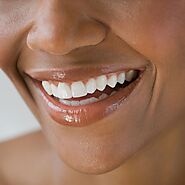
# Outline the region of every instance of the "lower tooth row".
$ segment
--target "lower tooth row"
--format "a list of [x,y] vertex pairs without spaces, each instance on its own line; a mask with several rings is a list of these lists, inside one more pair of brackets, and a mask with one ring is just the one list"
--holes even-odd
[[99,101],[99,99],[94,97],[84,100],[78,101],[72,101],[60,99],[59,101],[63,104],[70,106],[76,106],[85,105]]
[[[66,105],[71,106],[76,106],[85,105],[97,102],[103,100],[109,96],[110,95],[108,95],[104,93],[103,94],[98,97],[99,98],[92,97],[84,100],[78,101],[68,101],[70,100],[59,99],[59,102]],[[113,91],[110,96],[111,96],[117,92],[115,91]]]

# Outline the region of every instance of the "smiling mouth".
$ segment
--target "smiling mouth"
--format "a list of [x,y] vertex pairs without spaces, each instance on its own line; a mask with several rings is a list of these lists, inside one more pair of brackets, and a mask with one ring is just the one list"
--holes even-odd
[[81,81],[77,81],[70,83],[59,82],[51,81],[42,81],[42,86],[45,92],[50,96],[54,98],[54,99],[62,104],[69,106],[82,106],[95,103],[103,100],[117,93],[121,88],[125,88],[136,79],[139,75],[139,71],[135,70],[130,70],[126,72],[124,71],[118,73],[114,73],[105,75],[101,75],[93,78],[89,78],[88,80]]
[[99,121],[118,109],[124,102],[134,90],[141,80],[143,76],[145,69],[133,70],[134,69],[127,70],[118,71],[105,74],[100,74],[96,76],[89,77],[88,79],[69,82],[48,78],[48,80],[44,79],[39,79],[39,80],[32,78],[32,80],[38,89],[39,89],[41,100],[44,104],[45,109],[53,120],[62,125],[69,126],[80,127],[88,125],[95,122]]

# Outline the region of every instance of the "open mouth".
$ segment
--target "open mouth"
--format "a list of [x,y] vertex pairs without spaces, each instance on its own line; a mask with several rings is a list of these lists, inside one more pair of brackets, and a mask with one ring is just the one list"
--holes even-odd
[[80,81],[76,81],[69,83],[59,80],[50,79],[48,80],[36,80],[32,78],[34,83],[39,90],[41,98],[44,103],[46,109],[52,119],[58,123],[66,126],[70,126],[79,127],[91,124],[96,122],[102,119],[118,109],[130,95],[142,78],[145,69],[135,70],[131,69],[117,72],[113,72],[96,76]]
[[128,70],[130,71],[110,74],[106,75],[102,75],[92,78],[89,79],[85,81],[80,81],[72,82],[71,84],[62,82],[46,81],[42,81],[42,86],[45,92],[54,99],[54,100],[59,102],[64,105],[71,106],[82,106],[92,104],[96,102],[98,102],[108,98],[112,96],[122,89],[123,89],[128,92],[128,90],[127,86],[128,86],[139,77],[139,71],[135,70]]

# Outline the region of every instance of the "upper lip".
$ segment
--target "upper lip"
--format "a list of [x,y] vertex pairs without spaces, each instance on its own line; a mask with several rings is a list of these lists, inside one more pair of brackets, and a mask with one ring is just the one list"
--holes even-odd
[[114,65],[105,65],[90,67],[78,67],[65,69],[61,68],[41,69],[40,71],[39,69],[35,70],[31,70],[25,73],[28,75],[32,78],[39,81],[43,81],[45,80],[50,81],[48,80],[55,81],[60,81],[67,82],[69,83],[74,81],[85,80],[89,78],[99,76],[99,75],[112,73],[131,70],[131,69],[135,70],[144,71],[147,64],[133,67],[126,66],[123,64],[116,64]]

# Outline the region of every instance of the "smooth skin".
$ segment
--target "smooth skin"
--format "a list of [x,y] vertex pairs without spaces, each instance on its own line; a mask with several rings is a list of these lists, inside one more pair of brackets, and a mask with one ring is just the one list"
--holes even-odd
[[[12,81],[42,126],[42,131],[0,144],[0,184],[39,185],[73,185],[124,185],[181,185],[185,184],[185,92],[185,0],[171,0],[65,0],[0,0],[0,67]],[[101,120],[97,123],[82,129],[66,128],[55,123],[46,113],[44,108],[38,105],[39,97],[35,89],[25,77],[24,72],[36,68],[60,66],[60,67],[85,66],[85,63],[59,63],[60,59],[64,61],[68,56],[77,58],[84,56],[91,57],[90,53],[101,51],[101,55],[105,54],[107,50],[128,57],[133,60],[137,59],[146,61],[150,74],[143,85],[143,97],[132,103],[132,108],[127,111],[120,110],[105,120]],[[116,58],[112,60],[116,63]]]

